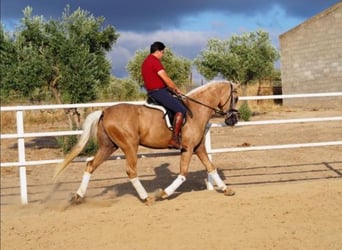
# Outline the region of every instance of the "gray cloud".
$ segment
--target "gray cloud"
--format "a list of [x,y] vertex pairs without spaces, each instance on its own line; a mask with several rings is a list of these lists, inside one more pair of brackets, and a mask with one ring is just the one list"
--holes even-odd
[[22,10],[27,6],[31,6],[35,15],[42,15],[47,19],[60,17],[67,4],[69,4],[72,11],[79,7],[90,12],[95,16],[104,16],[108,24],[115,26],[118,30],[135,31],[151,31],[166,28],[176,28],[183,16],[191,14],[195,15],[204,11],[216,11],[228,14],[234,13],[235,14],[253,15],[257,13],[262,13],[270,9],[275,5],[280,6],[286,11],[287,15],[304,19],[309,18],[339,1],[337,0],[329,0],[301,1],[276,0],[278,1],[262,0],[257,1],[243,0],[236,1],[234,0],[185,0],[160,1],[152,0],[137,1],[135,0],[113,1],[103,0],[84,0],[80,1],[74,0],[60,0],[56,1],[36,0],[1,0],[1,16],[2,20],[18,19],[22,17]]
[[[46,19],[61,17],[65,7],[69,5],[72,12],[79,7],[88,11],[96,17],[102,16],[106,19],[105,24],[113,25],[117,30],[120,36],[112,51],[107,55],[113,66],[113,74],[118,77],[127,77],[125,67],[138,49],[148,48],[151,43],[156,40],[162,40],[176,54],[191,59],[195,58],[205,46],[208,39],[214,37],[227,38],[234,30],[229,30],[232,25],[227,25],[219,19],[212,21],[213,30],[199,31],[183,31],[177,29],[185,17],[195,17],[204,12],[216,12],[225,15],[238,15],[248,18],[255,17],[254,23],[260,27],[265,27],[269,29],[272,40],[277,44],[278,36],[284,29],[284,19],[276,13],[271,19],[265,19],[264,15],[276,6],[284,12],[287,18],[304,20],[309,18],[340,1],[337,0],[317,0],[313,1],[265,0],[254,1],[248,0],[178,0],[166,1],[146,0],[142,1],[130,0],[117,0],[113,1],[105,0],[84,0],[80,1],[74,0],[60,0],[56,1],[36,0],[1,0],[1,21],[11,26],[23,16],[22,11],[26,6],[32,6],[34,15],[42,15]],[[226,30],[225,34],[212,33],[220,27]],[[246,31],[242,22],[235,30]]]

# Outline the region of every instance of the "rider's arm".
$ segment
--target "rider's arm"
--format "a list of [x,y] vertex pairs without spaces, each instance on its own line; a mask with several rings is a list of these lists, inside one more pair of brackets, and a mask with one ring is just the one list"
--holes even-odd
[[181,92],[177,87],[175,84],[167,74],[165,70],[163,69],[159,71],[158,70],[158,75],[162,78],[164,82],[167,86],[167,87],[173,91],[178,94],[182,93]]

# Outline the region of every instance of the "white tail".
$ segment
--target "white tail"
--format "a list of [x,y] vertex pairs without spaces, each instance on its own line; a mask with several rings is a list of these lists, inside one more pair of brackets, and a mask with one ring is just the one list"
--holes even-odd
[[82,151],[91,137],[95,137],[97,132],[97,128],[98,122],[102,114],[102,111],[96,111],[91,113],[90,113],[85,120],[82,127],[83,128],[83,132],[77,143],[72,149],[71,151],[62,162],[57,165],[53,178],[55,181],[62,172],[69,164],[72,160],[78,156]]

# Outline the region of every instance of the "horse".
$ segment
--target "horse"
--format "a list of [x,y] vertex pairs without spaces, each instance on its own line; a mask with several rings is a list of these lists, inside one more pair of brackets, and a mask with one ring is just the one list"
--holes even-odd
[[217,169],[209,158],[205,146],[205,133],[210,119],[215,115],[224,116],[226,125],[234,126],[238,121],[238,112],[235,108],[238,99],[237,90],[239,84],[228,81],[211,81],[190,91],[185,95],[181,95],[182,101],[189,111],[181,132],[182,150],[180,150],[180,170],[176,179],[167,187],[154,196],[149,196],[139,179],[137,169],[138,150],[139,145],[155,149],[168,149],[168,142],[172,135],[172,131],[165,124],[163,112],[146,106],[142,104],[122,103],[115,104],[102,110],[94,111],[87,116],[83,124],[83,131],[77,143],[63,161],[57,165],[54,176],[55,181],[62,172],[83,150],[90,138],[97,138],[98,149],[92,159],[87,162],[81,183],[78,190],[69,200],[73,203],[81,203],[85,195],[91,176],[97,168],[101,164],[114,152],[120,148],[125,155],[126,163],[126,172],[141,201],[148,205],[152,204],[157,198],[162,200],[171,196],[186,179],[191,158],[193,153],[197,156],[205,167],[208,174],[208,178],[214,181],[218,189],[228,196],[235,195],[234,191],[226,185],[218,174]]

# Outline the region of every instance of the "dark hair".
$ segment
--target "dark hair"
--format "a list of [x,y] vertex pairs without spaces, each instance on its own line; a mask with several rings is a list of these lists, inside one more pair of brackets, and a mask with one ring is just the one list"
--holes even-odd
[[160,51],[164,50],[166,46],[161,42],[157,41],[153,43],[150,47],[150,53],[153,53],[158,50],[159,51]]

